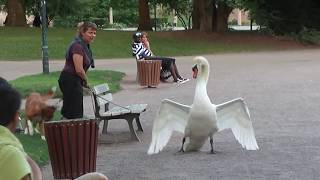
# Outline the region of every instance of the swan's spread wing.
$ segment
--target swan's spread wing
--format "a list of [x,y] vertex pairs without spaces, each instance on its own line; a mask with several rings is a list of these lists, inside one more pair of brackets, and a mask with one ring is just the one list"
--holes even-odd
[[221,104],[216,107],[217,115],[217,123],[219,130],[219,131],[230,128],[232,131],[235,137],[242,146],[244,148],[248,150],[255,150],[259,149],[256,140],[249,112],[247,106],[242,98],[238,98],[225,103]]
[[148,154],[153,154],[158,153],[165,147],[168,142],[171,136],[173,131],[184,132],[184,130],[187,124],[188,115],[190,107],[190,106],[185,105],[172,101],[168,99],[164,99],[161,104],[161,106],[156,117],[154,121],[152,133],[152,139],[148,152]]

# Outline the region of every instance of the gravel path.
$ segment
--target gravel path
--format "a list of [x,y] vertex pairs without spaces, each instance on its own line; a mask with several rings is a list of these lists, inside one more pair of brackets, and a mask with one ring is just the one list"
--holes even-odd
[[[195,84],[195,79],[185,84],[162,83],[156,88],[144,88],[137,85],[135,81],[136,69],[136,62],[132,59],[98,60],[95,66],[101,69],[109,69],[121,71],[128,74],[121,83],[123,90],[118,93],[114,94],[114,101],[120,104],[148,103],[148,110],[142,114],[141,121],[145,132],[138,135],[143,142],[130,141],[130,135],[125,121],[114,121],[109,123],[110,127],[109,144],[99,144],[98,149],[97,170],[107,175],[110,180],[143,179],[158,179],[187,180],[191,179],[204,180],[227,180],[231,179],[242,180],[255,179],[264,180],[279,179],[283,180],[296,179],[319,179],[320,173],[320,122],[319,104],[320,100],[320,49],[309,50],[213,55],[205,55],[210,62],[211,72],[208,84],[208,93],[213,103],[219,104],[237,97],[243,97],[249,106],[258,143],[261,149],[257,151],[244,151],[233,136],[231,131],[224,131],[214,136],[215,148],[219,153],[212,155],[207,153],[210,148],[207,142],[201,152],[189,153],[181,155],[174,154],[180,147],[182,134],[174,134],[164,151],[157,155],[149,156],[146,153],[151,137],[151,131],[153,119],[162,99],[169,98],[184,104],[192,104]],[[38,73],[42,71],[41,62],[29,62],[0,62],[0,76],[11,79],[27,74]],[[180,72],[186,77],[191,78],[192,57],[178,57],[177,62]],[[63,61],[51,61],[50,66],[51,70],[60,70],[63,65]],[[53,179],[50,165],[42,168],[45,179]],[[86,103],[85,114],[92,114],[91,102],[89,98],[85,98]]]

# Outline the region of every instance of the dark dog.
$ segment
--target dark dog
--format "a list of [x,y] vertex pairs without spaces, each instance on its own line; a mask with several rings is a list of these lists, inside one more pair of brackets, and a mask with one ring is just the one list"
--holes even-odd
[[53,97],[55,92],[55,88],[53,88],[45,95],[40,95],[39,93],[35,92],[30,93],[30,94],[26,99],[25,109],[26,121],[26,126],[25,133],[28,134],[32,135],[34,134],[33,129],[33,124],[38,125],[39,131],[41,135],[41,138],[44,139],[44,122],[51,120],[53,116],[56,109],[56,107],[55,106],[47,105],[46,102]]

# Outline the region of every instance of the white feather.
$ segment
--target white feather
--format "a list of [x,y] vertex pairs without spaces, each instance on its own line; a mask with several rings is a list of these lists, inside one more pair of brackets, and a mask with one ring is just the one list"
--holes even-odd
[[171,136],[173,131],[175,131],[183,133],[187,123],[190,106],[185,105],[178,103],[175,102],[168,99],[164,99],[161,104],[160,108],[156,117],[154,121],[152,133],[152,139],[148,152],[148,154],[153,154],[158,153],[165,147],[169,140]]
[[259,148],[256,141],[252,124],[247,106],[242,98],[238,98],[222,104],[216,106],[217,112],[217,124],[219,131],[226,129],[231,129],[235,137],[242,146],[244,148],[248,150],[255,150],[259,149]]

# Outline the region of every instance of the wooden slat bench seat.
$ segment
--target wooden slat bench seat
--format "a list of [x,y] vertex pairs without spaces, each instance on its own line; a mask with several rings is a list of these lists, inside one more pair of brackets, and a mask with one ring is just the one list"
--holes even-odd
[[[106,83],[95,86],[91,89],[94,102],[94,106],[95,116],[96,117],[98,121],[104,121],[103,127],[102,134],[107,134],[108,122],[109,120],[120,119],[125,119],[128,123],[131,134],[132,139],[140,141],[133,126],[133,121],[135,120],[139,131],[143,131],[142,126],[140,122],[140,113],[144,112],[146,110],[147,104],[134,104],[125,106],[121,106],[116,104],[112,101],[112,95],[109,90],[109,87],[107,83]],[[109,108],[109,107],[111,103],[114,107],[113,108]]]

